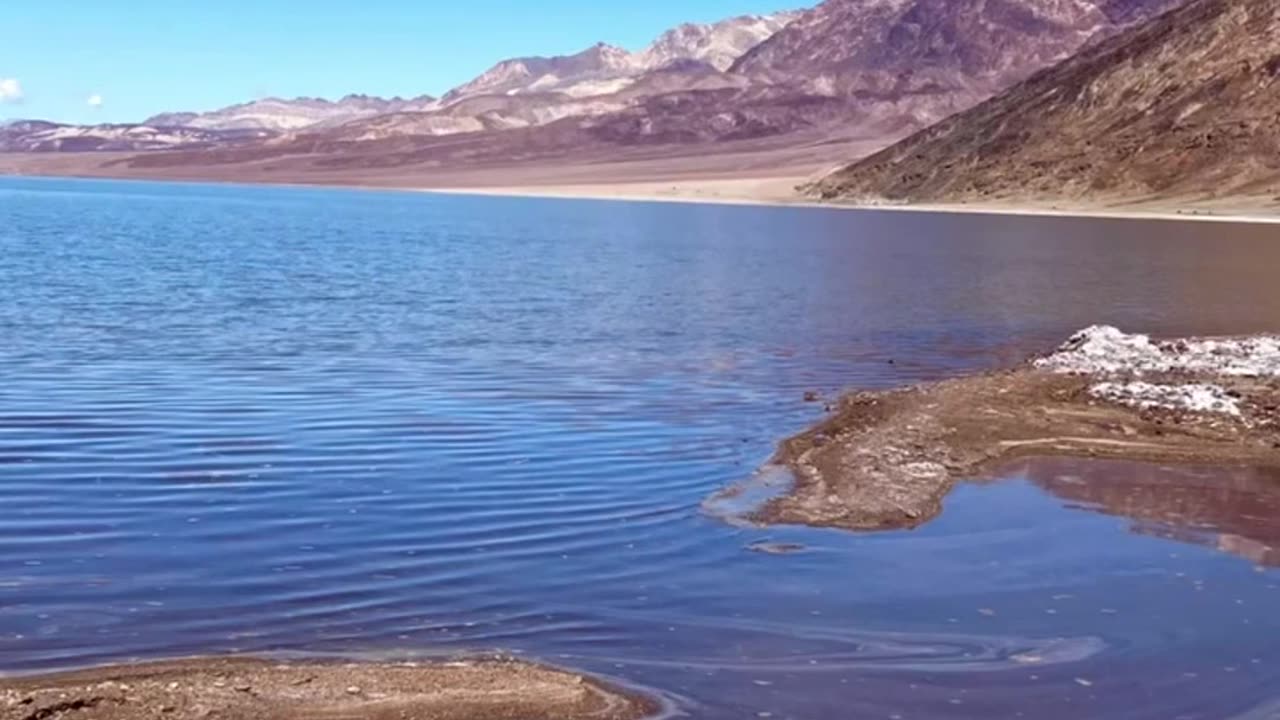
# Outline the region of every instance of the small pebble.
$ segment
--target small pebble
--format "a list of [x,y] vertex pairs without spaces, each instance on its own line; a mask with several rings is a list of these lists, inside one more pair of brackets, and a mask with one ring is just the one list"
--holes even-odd
[[345,689],[347,693],[353,695],[359,695],[362,691],[360,687],[355,686],[351,686]]

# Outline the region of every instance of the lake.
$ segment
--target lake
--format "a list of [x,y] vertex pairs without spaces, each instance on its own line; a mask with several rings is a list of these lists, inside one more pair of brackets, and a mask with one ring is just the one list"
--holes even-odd
[[[756,472],[779,441],[822,415],[804,393],[886,387],[1014,363],[1095,322],[1164,335],[1280,330],[1280,226],[466,197],[334,190],[3,178],[0,190],[0,672],[28,672],[134,659],[234,652],[397,658],[501,649],[661,691],[679,711],[698,718],[1280,718],[1280,478],[1260,471],[1055,461],[1011,465],[1001,481],[961,485],[940,519],[917,531],[864,535],[818,529],[736,527],[702,511],[705,497]],[[779,556],[748,549],[755,542],[796,543],[803,551]]]

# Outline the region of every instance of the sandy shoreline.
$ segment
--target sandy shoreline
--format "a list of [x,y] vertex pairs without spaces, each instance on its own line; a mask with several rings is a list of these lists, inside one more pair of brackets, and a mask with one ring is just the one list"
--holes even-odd
[[780,207],[932,213],[1252,223],[1280,223],[1280,198],[1259,196],[1209,198],[1184,196],[1131,200],[1005,199],[976,203],[918,203],[821,201],[803,195],[797,190],[838,168],[831,157],[857,158],[879,148],[877,143],[854,141],[833,146],[815,144],[778,148],[749,145],[709,155],[606,158],[431,168],[417,166],[379,170],[319,170],[305,165],[305,157],[279,168],[263,164],[134,168],[124,164],[132,153],[0,154],[0,174],[20,177],[73,178],[331,188],[460,195]]
[[634,720],[655,715],[661,708],[658,702],[575,673],[508,659],[486,659],[423,663],[290,662],[238,657],[217,657],[113,666],[39,676],[0,679],[0,720],[42,720],[73,715],[88,720],[130,720],[138,718],[253,720],[310,720],[319,717],[371,720],[427,717],[439,720],[500,720],[518,717],[527,720]]
[[894,203],[868,204],[816,201],[798,194],[793,189],[809,180],[810,176],[690,182],[492,187],[413,187],[397,189],[430,194],[692,204],[808,208],[814,209],[1009,216],[1217,222],[1268,224],[1280,224],[1280,208],[1254,207],[1232,208],[1191,204],[1185,208],[1172,207],[1062,205],[1055,203]]

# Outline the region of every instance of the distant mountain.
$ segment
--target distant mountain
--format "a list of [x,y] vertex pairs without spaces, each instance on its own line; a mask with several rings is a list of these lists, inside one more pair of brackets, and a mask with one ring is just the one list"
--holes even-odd
[[1091,43],[1179,4],[1182,0],[827,0],[743,55],[730,69],[759,82],[802,83],[811,93],[858,98],[865,112],[880,105],[879,115],[899,117],[904,125],[923,126],[966,108],[1064,58]]
[[579,116],[617,140],[649,144],[662,137],[693,142],[793,132],[830,124],[833,132],[894,138],[967,108],[1085,46],[1174,5],[1181,0],[828,0],[809,11],[734,18],[710,25],[684,25],[667,32],[645,49],[635,53],[602,44],[571,56],[518,58],[500,63],[476,79],[447,93],[439,109],[422,118],[411,114],[354,123],[343,130],[345,136],[379,140],[401,132],[434,135],[532,127]]
[[814,186],[811,191],[826,198],[950,201],[992,198],[1144,198],[1235,193],[1280,196],[1280,0],[1194,0],[1191,4],[1095,47],[989,101],[834,174]]
[[483,94],[522,94],[555,92],[579,98],[611,94],[625,89],[646,73],[663,69],[671,65],[695,61],[724,72],[742,55],[784,27],[800,13],[782,12],[763,16],[751,15],[734,18],[711,24],[685,24],[666,32],[645,49],[634,53],[621,48],[601,43],[574,55],[550,57],[526,57],[502,61],[473,80],[452,90],[443,97],[446,102]]
[[362,95],[350,95],[337,101],[313,98],[282,99],[268,98],[204,113],[180,112],[157,115],[144,121],[144,125],[170,127],[180,126],[208,130],[237,130],[250,129],[283,132],[336,125],[362,118],[395,112],[431,110],[437,104],[434,98],[424,96],[407,100],[399,98],[386,99]]
[[473,80],[449,92],[441,102],[426,96],[406,100],[353,95],[338,100],[269,98],[203,113],[181,112],[156,115],[142,124],[153,127],[185,127],[203,130],[264,130],[276,133],[317,133],[332,129],[334,136],[354,140],[371,140],[404,135],[447,135],[537,126],[574,116],[590,117],[621,110],[654,93],[734,86],[737,80],[719,77],[739,56],[786,25],[797,13],[780,13],[764,16],[745,16],[705,25],[686,24],[666,32],[643,51],[635,52],[601,43],[574,55],[520,58],[503,61]]
[[335,128],[310,132],[307,136],[321,136],[328,140],[368,141],[397,137],[454,135],[540,126],[565,118],[602,115],[618,111],[629,105],[624,98],[613,96],[576,98],[547,94],[525,95],[481,95],[463,98],[433,112],[410,112],[385,114],[350,122]]
[[16,121],[0,126],[0,152],[78,152],[119,151],[126,152],[164,150],[191,150],[262,141],[274,135],[268,131],[250,130],[219,131],[185,127],[121,124],[86,126],[67,125],[40,121]]

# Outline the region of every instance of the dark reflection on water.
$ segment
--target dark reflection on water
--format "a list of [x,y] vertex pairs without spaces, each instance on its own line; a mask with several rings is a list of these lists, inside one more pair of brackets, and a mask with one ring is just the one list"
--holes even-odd
[[[777,439],[816,417],[804,391],[892,385],[1014,361],[1093,321],[1168,333],[1257,331],[1280,325],[1276,230],[1264,227],[460,198],[315,190],[0,180],[0,671],[28,671],[131,658],[228,651],[337,653],[384,657],[501,647],[669,690],[692,716],[709,718],[966,717],[1274,718],[1280,662],[1277,573],[1212,549],[1129,532],[1131,518],[1267,543],[1274,504],[1227,500],[1208,514],[1171,518],[1148,470],[1108,468],[1104,479],[1132,501],[1073,495],[1048,481],[1049,492],[1125,517],[1075,510],[1027,481],[961,487],[941,519],[917,532],[867,536],[794,528],[731,528],[699,511],[703,497],[757,468]],[[749,551],[754,542],[804,545],[805,552],[779,555]],[[1152,498],[1150,516],[1128,511]]]
[[1134,532],[1199,544],[1240,556],[1258,564],[1280,567],[1280,471],[1274,469],[1179,467],[1166,467],[1125,462],[1046,460],[1023,464],[1009,472],[1023,475],[1042,488],[1074,506],[1132,519]]

